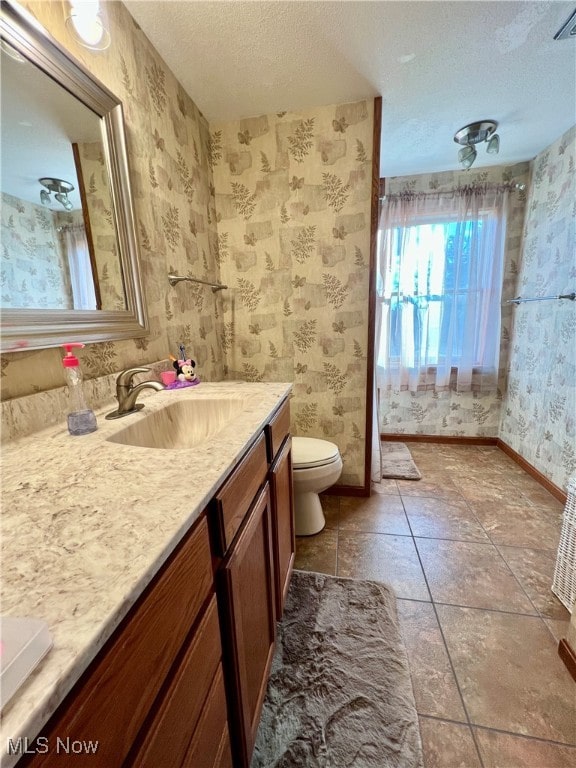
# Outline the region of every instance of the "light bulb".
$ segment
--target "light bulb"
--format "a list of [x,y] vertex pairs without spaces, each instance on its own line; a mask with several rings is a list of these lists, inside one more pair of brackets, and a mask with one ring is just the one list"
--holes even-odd
[[476,149],[471,145],[467,145],[458,151],[458,159],[460,163],[464,169],[469,169],[472,165],[476,159],[477,153]]
[[486,150],[488,154],[498,154],[499,150],[499,138],[498,134],[494,134],[488,142]]
[[90,49],[97,50],[102,50],[108,47],[110,43],[110,36],[102,21],[100,9],[100,4],[98,0],[70,0],[71,12],[66,22],[79,43]]
[[51,200],[49,193],[45,190],[41,190],[40,193],[40,198],[42,205],[46,206],[50,204]]

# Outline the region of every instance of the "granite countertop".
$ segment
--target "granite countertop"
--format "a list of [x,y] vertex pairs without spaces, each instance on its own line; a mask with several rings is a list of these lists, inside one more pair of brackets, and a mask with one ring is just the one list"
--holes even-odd
[[[143,393],[144,411],[118,420],[106,421],[104,415],[110,408],[97,412],[98,430],[88,435],[71,437],[65,423],[9,443],[2,448],[2,573],[1,606],[3,615],[35,617],[47,621],[55,646],[3,710],[0,737],[1,766],[9,768],[18,758],[7,754],[8,739],[36,736],[196,519],[280,403],[290,392],[291,384],[224,382],[150,394]],[[246,407],[225,428],[199,448],[164,450],[124,446],[106,439],[179,398],[208,399],[218,396],[243,398]]]

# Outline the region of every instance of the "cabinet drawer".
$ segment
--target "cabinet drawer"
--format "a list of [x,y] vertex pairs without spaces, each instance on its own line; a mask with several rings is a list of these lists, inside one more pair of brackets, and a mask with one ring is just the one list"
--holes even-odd
[[[204,516],[173,556],[169,564],[153,582],[129,616],[128,620],[67,699],[64,710],[57,713],[43,733],[52,745],[59,739],[98,741],[98,750],[94,765],[112,767],[122,765],[183,642],[213,586],[213,580],[207,523]],[[31,761],[34,767],[62,766],[62,756],[55,751],[45,755],[38,755]],[[81,755],[68,755],[65,765],[80,765],[86,758]]]
[[232,476],[225,484],[215,497],[217,506],[221,536],[220,546],[222,550],[219,554],[223,555],[230,545],[242,523],[249,508],[261,485],[265,482],[267,471],[267,462],[265,440],[263,433],[238,465]]
[[193,733],[200,716],[221,658],[220,633],[216,600],[214,595],[208,608],[184,656],[168,690],[161,704],[158,712],[146,734],[144,741],[135,759],[127,764],[139,768],[157,768],[165,763],[167,755],[170,755],[171,765],[180,766],[184,759]]
[[226,699],[223,678],[222,667],[220,664],[215,676],[199,722],[181,768],[214,768],[221,754],[221,746],[225,749],[222,740],[228,738]]
[[286,437],[290,431],[290,411],[289,400],[286,399],[270,422],[265,427],[267,439],[268,458],[270,464],[280,449]]

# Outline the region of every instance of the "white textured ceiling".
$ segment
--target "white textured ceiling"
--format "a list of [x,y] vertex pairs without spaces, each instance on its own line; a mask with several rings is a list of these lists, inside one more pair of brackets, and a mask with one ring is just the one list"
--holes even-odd
[[501,155],[489,156],[480,148],[476,167],[531,159],[576,122],[576,40],[553,41],[553,36],[574,9],[574,1],[433,0],[123,0],[129,11],[210,122],[383,96],[381,176],[431,172],[458,168],[453,134],[466,123],[490,118],[500,123]]

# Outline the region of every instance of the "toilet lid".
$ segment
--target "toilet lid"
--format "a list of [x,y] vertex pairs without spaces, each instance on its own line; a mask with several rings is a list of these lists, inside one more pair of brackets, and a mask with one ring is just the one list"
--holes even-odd
[[292,460],[294,468],[307,468],[319,466],[330,463],[336,459],[339,454],[338,446],[328,441],[319,439],[303,437],[292,437]]

